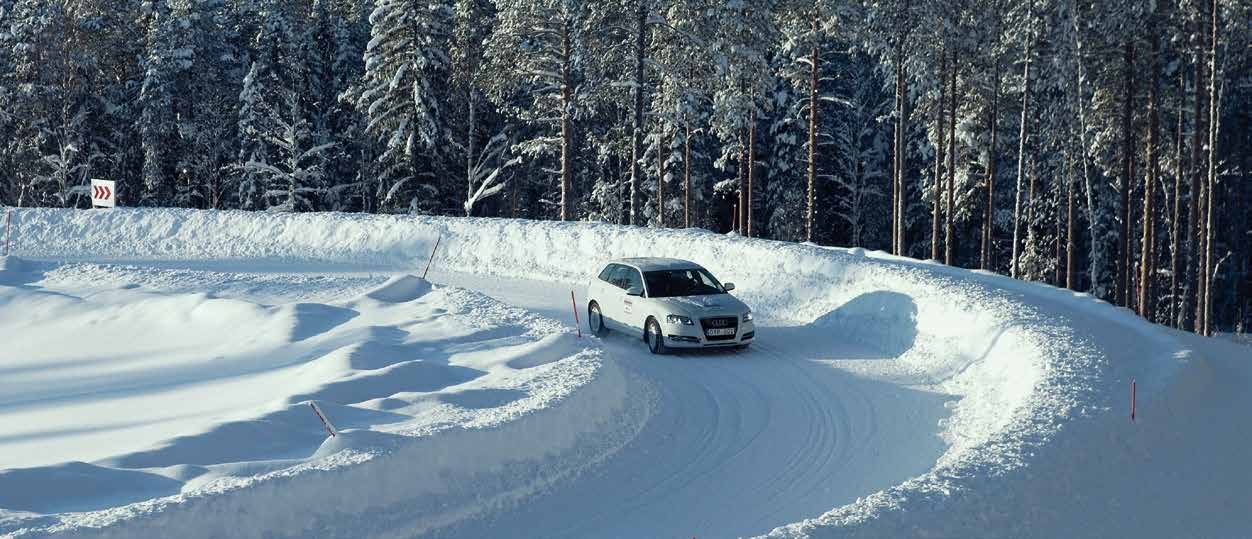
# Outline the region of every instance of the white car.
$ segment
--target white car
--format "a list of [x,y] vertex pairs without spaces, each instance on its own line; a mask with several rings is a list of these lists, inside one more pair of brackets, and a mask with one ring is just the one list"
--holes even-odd
[[756,335],[752,312],[745,304],[729,294],[735,288],[732,283],[722,284],[706,269],[690,261],[664,258],[625,258],[609,261],[588,285],[588,323],[592,332],[602,336],[611,329],[643,338],[653,354],[665,354],[669,349],[729,347],[746,348]]

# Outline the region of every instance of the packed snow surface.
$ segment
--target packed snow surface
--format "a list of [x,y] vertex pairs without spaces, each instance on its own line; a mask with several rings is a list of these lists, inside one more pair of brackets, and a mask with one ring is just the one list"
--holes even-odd
[[[873,253],[724,236],[696,230],[654,230],[592,224],[331,214],[296,215],[170,210],[18,211],[16,255],[0,262],[0,343],[0,411],[0,534],[108,536],[245,536],[438,537],[1039,536],[1237,537],[1252,534],[1252,470],[1243,454],[1252,437],[1250,348],[1237,342],[1200,339],[1163,329],[1082,294]],[[749,352],[650,357],[638,341],[615,334],[603,340],[573,336],[571,302],[584,308],[583,286],[604,260],[624,256],[675,256],[703,263],[756,311],[759,338]],[[316,400],[343,434],[329,440],[307,402]],[[438,238],[440,245],[427,281],[418,276]],[[1137,422],[1129,421],[1130,380],[1137,385]]]

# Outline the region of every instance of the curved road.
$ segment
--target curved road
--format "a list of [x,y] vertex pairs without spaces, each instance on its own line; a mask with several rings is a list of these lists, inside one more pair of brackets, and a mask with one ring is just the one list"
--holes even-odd
[[[604,342],[612,357],[652,389],[654,414],[637,438],[601,465],[517,507],[445,530],[442,536],[470,538],[506,534],[515,537],[731,537],[765,533],[777,526],[809,518],[927,471],[946,448],[937,435],[949,396],[857,376],[840,367],[851,362],[892,361],[818,330],[803,327],[773,328],[759,321],[761,338],[746,352],[694,353],[654,357],[635,339],[612,333]],[[430,275],[434,282],[476,289],[504,301],[573,324],[568,284],[510,280],[464,274],[440,273]],[[581,302],[583,287],[573,286]]]
[[[521,504],[440,530],[439,536],[451,538],[510,537],[528,538],[645,537],[730,537],[763,534],[776,527],[810,518],[928,471],[947,448],[938,435],[951,396],[908,387],[854,373],[893,373],[892,359],[819,328],[771,326],[766,316],[758,321],[760,337],[750,350],[651,356],[641,341],[613,333],[603,341],[611,359],[619,363],[641,387],[631,394],[652,395],[652,415],[636,438],[598,465]],[[121,283],[143,282],[146,287],[286,302],[319,301],[361,293],[386,278],[333,267],[292,274],[290,268],[235,265],[222,274],[212,264],[154,263],[130,268],[67,264],[46,278],[76,286],[117,286]],[[584,299],[582,285],[506,279],[435,271],[429,277],[435,282],[478,290],[503,301],[573,325],[569,291]]]

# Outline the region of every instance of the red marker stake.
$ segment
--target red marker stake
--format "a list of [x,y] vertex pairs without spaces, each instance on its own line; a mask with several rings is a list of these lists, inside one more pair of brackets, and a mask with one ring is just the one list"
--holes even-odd
[[430,257],[422,275],[422,279],[426,279],[427,273],[432,263],[438,248],[441,241],[441,234],[437,239],[436,243],[431,253]]
[[571,291],[571,300],[572,308],[576,324],[577,333],[579,338],[581,338],[581,323],[578,315],[578,311],[574,291]]
[[1131,411],[1131,419],[1133,423],[1135,421],[1136,411],[1136,381],[1132,377],[1132,388]]
[[322,412],[315,402],[309,401],[310,406],[321,421],[331,437],[337,437],[337,432],[334,427]]

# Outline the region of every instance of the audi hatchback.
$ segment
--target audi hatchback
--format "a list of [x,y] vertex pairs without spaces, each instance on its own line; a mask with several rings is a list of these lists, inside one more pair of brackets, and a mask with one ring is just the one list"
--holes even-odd
[[690,261],[666,258],[623,258],[608,262],[589,284],[587,309],[588,323],[593,333],[601,336],[612,330],[643,338],[652,354],[663,354],[672,349],[713,348],[729,347],[742,348],[749,346],[755,335],[752,312],[747,305],[729,294],[735,288],[733,283],[720,283],[708,270]]

